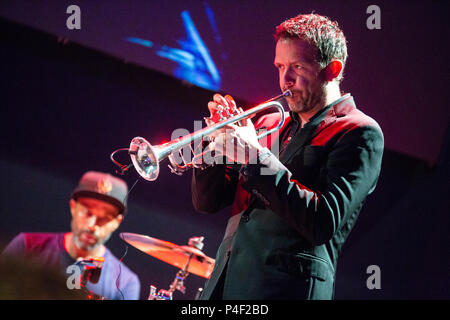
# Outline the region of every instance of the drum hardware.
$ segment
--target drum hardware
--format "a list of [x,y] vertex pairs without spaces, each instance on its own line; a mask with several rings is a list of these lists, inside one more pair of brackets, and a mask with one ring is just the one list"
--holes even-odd
[[197,275],[204,278],[209,278],[214,267],[215,260],[206,256],[202,251],[204,237],[193,237],[189,239],[188,246],[181,246],[165,241],[143,235],[131,233],[121,233],[120,235],[123,240],[143,252],[180,269],[176,274],[174,279],[167,290],[161,288],[157,293],[157,288],[151,284],[148,300],[173,300],[173,293],[178,290],[184,294],[186,290],[184,283],[185,280],[190,273]]

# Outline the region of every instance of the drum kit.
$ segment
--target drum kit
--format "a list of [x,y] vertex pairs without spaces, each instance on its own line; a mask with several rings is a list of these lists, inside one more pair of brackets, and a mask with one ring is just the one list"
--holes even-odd
[[162,289],[157,292],[156,286],[151,285],[148,300],[173,300],[173,293],[177,290],[185,294],[184,281],[189,274],[193,274],[208,279],[210,276],[214,267],[215,260],[205,255],[202,251],[204,237],[194,237],[190,238],[187,245],[180,246],[170,242],[143,235],[132,233],[121,233],[120,236],[124,241],[141,251],[149,255],[180,269],[176,274],[173,281],[167,290]]

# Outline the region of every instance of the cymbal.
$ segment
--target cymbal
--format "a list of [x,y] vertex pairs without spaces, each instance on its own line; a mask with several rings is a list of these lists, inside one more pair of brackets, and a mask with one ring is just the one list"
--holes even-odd
[[145,253],[180,269],[184,269],[189,260],[189,257],[192,256],[187,270],[188,272],[208,279],[210,276],[214,267],[215,260],[207,256],[199,249],[189,246],[180,246],[170,242],[161,240],[147,236],[133,233],[120,233],[120,237],[125,241],[134,247]]

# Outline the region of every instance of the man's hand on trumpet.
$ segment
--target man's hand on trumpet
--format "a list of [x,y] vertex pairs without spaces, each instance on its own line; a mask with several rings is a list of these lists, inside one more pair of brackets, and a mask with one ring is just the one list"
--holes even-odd
[[[239,124],[232,124],[218,130],[213,134],[210,137],[212,141],[209,145],[208,148],[215,151],[216,155],[219,154],[225,155],[230,161],[237,163],[246,164],[255,162],[259,151],[263,149],[263,148],[258,141],[256,131],[251,120],[249,119],[242,119]],[[228,108],[228,110],[238,110],[239,113],[243,112],[242,108],[238,109],[234,100],[231,96],[227,95],[224,97],[219,94],[215,94],[212,101],[208,102],[208,108],[210,112],[210,118],[205,118],[206,123],[209,127],[215,123],[211,120],[217,112],[222,111]]]

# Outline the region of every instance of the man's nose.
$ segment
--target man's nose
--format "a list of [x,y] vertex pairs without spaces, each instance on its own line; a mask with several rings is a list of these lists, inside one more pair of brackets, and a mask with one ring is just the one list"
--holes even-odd
[[90,230],[94,231],[97,225],[97,216],[93,215],[89,217],[87,221],[87,226]]
[[291,68],[286,68],[285,72],[282,75],[283,86],[287,89],[287,88],[292,87],[295,83],[295,78],[293,74],[293,72]]

